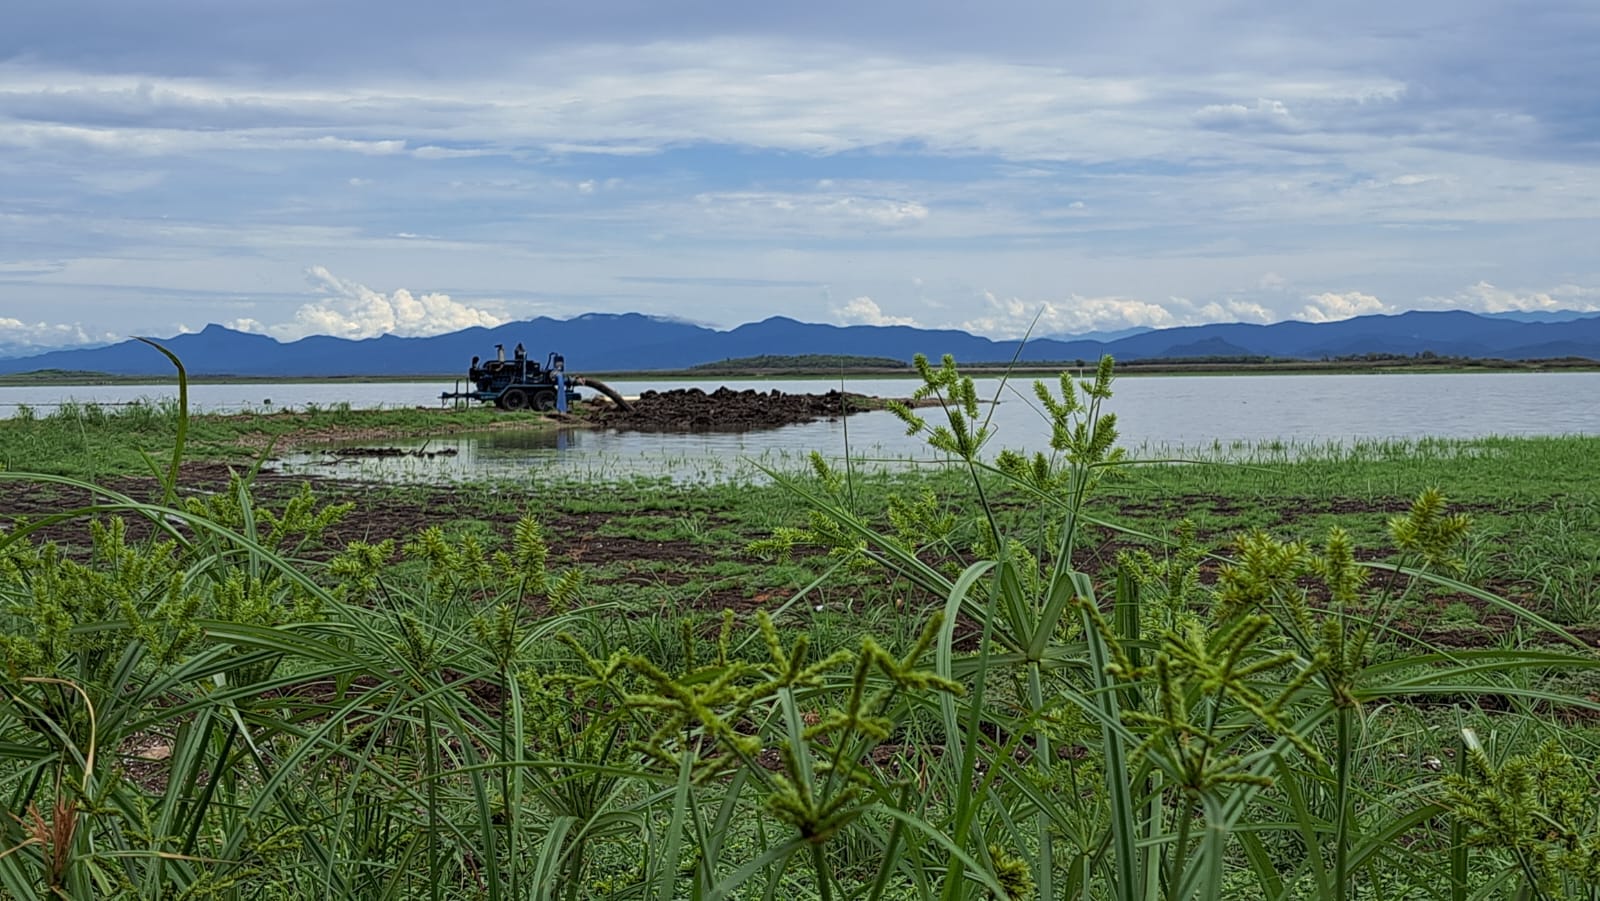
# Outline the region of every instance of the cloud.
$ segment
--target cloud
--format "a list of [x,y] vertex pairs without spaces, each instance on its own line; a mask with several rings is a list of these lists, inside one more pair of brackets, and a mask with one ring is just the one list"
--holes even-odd
[[987,309],[982,315],[961,322],[955,327],[977,334],[1000,338],[1016,338],[1030,332],[1035,336],[1085,333],[1102,329],[1141,326],[1161,328],[1182,324],[1167,307],[1153,302],[1121,297],[1089,297],[1073,294],[1056,301],[1031,301],[1016,297],[1004,298],[985,291],[982,296]]
[[1301,128],[1285,104],[1278,100],[1257,99],[1253,105],[1235,103],[1206,105],[1198,110],[1193,117],[1194,124],[1202,128],[1221,130],[1294,132]]
[[895,225],[918,222],[928,219],[929,211],[923,204],[913,201],[895,201],[866,198],[845,197],[829,202],[821,207],[823,212],[840,214],[847,218],[858,218],[882,225]]
[[1307,297],[1308,303],[1295,314],[1293,318],[1314,322],[1329,322],[1361,316],[1396,312],[1395,308],[1375,296],[1355,291],[1340,293],[1327,292]]
[[1232,298],[1222,301],[1215,301],[1202,305],[1196,310],[1194,322],[1184,323],[1189,324],[1219,322],[1242,322],[1263,324],[1277,321],[1282,318],[1272,310],[1257,302]]
[[1426,297],[1406,308],[1361,291],[1327,292],[1304,295],[1296,301],[1282,295],[1287,282],[1270,271],[1259,280],[1264,294],[1199,301],[1175,296],[1158,302],[1132,297],[1110,296],[1090,297],[1074,294],[1058,299],[1032,300],[983,292],[984,313],[949,325],[974,333],[1001,338],[1019,338],[1032,327],[1032,335],[1069,335],[1134,327],[1167,328],[1224,322],[1267,323],[1289,320],[1323,323],[1370,315],[1392,315],[1409,308],[1458,309],[1489,313],[1512,311],[1600,310],[1600,288],[1566,284],[1540,291],[1508,291],[1482,281],[1450,296]]
[[813,288],[820,287],[825,283],[813,280],[780,279],[722,276],[658,276],[626,275],[615,277],[617,281],[642,284],[672,286],[689,286],[723,288]]
[[959,329],[996,338],[1017,338],[1025,335],[1075,335],[1137,327],[1159,329],[1222,322],[1273,322],[1284,318],[1262,304],[1245,299],[1229,298],[1200,303],[1188,298],[1171,297],[1161,302],[1118,296],[1090,297],[1074,294],[1058,300],[1033,301],[1015,297],[1003,298],[986,291],[982,296],[987,309],[984,315],[954,324]]
[[89,127],[77,124],[9,124],[0,133],[0,146],[27,151],[55,152],[81,150],[104,154],[137,157],[163,157],[210,153],[257,151],[293,152],[297,151],[350,153],[370,157],[404,155],[421,156],[426,148],[409,148],[406,140],[389,138],[362,139],[331,135],[319,131],[305,132],[254,129],[228,130],[208,129],[203,122],[184,129],[160,129],[141,127]]
[[751,226],[812,230],[822,228],[862,229],[871,230],[916,227],[930,218],[930,210],[922,203],[914,200],[835,193],[811,194],[790,192],[751,191],[747,192],[703,193],[694,198],[699,209],[706,216],[742,230]]
[[1486,281],[1480,281],[1451,296],[1423,298],[1422,305],[1436,308],[1459,309],[1490,313],[1519,311],[1523,312],[1569,310],[1586,312],[1600,310],[1600,287],[1585,287],[1574,284],[1565,284],[1543,290],[1526,290],[1516,291],[1499,288]]
[[842,324],[851,325],[896,326],[907,326],[920,327],[915,318],[886,315],[871,297],[859,296],[845,304],[834,308],[833,313]]
[[166,180],[168,173],[159,171],[106,171],[85,173],[76,176],[78,182],[94,190],[106,193],[127,193],[145,190],[156,187]]
[[317,301],[300,306],[290,322],[266,326],[254,319],[237,319],[228,324],[237,330],[269,334],[282,340],[294,340],[311,335],[329,335],[350,339],[370,338],[388,334],[404,337],[419,337],[443,334],[477,326],[494,327],[508,320],[499,314],[459,302],[442,293],[428,293],[418,297],[403,288],[384,295],[364,285],[337,277],[322,266],[312,266],[306,274],[321,298]]
[[0,260],[0,280],[21,279],[43,275],[52,275],[61,271],[66,268],[66,262],[61,260],[35,260],[14,260],[10,261]]
[[59,348],[90,344],[105,344],[119,340],[123,337],[107,331],[88,328],[80,323],[51,323],[40,321],[26,322],[16,318],[0,316],[0,351],[9,355],[24,355]]
[[[306,296],[299,273],[316,259],[387,285],[430,285],[493,317],[492,296],[525,312],[530,272],[555,312],[688,309],[723,326],[781,312],[826,321],[835,302],[817,291],[751,292],[741,279],[833,285],[837,298],[874,297],[882,316],[1021,332],[1043,306],[1049,330],[1358,315],[1369,296],[1395,307],[1532,308],[1594,300],[1547,287],[1559,281],[1594,281],[1593,242],[1600,200],[1592,84],[1600,82],[1600,23],[1583,0],[1534,0],[1462,14],[1439,1],[1361,9],[1164,0],[1126,12],[1001,0],[978,16],[962,4],[701,4],[691,11],[621,0],[574,4],[504,4],[470,17],[415,0],[356,0],[319,12],[316,29],[285,28],[271,5],[225,3],[198,20],[186,0],[26,4],[0,32],[0,243],[17,256],[65,260],[64,272],[0,260],[0,311],[23,320],[82,320],[133,332],[186,318],[252,316],[260,329],[403,330],[407,294],[381,295],[386,313],[324,286]],[[704,285],[617,281],[627,273],[705,279]],[[1484,279],[1513,289],[1463,289]],[[914,271],[929,287],[903,288]]]
[[[310,87],[295,80],[272,82],[245,78],[108,74],[77,68],[0,68],[0,107],[15,118],[0,141],[39,149],[64,144],[137,155],[252,149],[332,150],[433,160],[524,151],[597,154],[653,153],[697,143],[828,155],[913,145],[936,154],[990,154],[1011,160],[1184,159],[1203,149],[1195,143],[1207,131],[1322,132],[1341,127],[1344,117],[1374,115],[1361,104],[1404,96],[1401,82],[1328,70],[1298,82],[1227,74],[1187,75],[1157,71],[1131,75],[1101,67],[1022,62],[1004,54],[985,57],[904,52],[864,52],[859,46],[756,37],[705,37],[637,44],[587,42],[508,62],[496,79],[461,72],[449,79],[365,78],[357,70]],[[1237,102],[1242,87],[1270,90],[1275,99]],[[1196,131],[1178,127],[1186,110]],[[1217,150],[1228,134],[1205,138]]]

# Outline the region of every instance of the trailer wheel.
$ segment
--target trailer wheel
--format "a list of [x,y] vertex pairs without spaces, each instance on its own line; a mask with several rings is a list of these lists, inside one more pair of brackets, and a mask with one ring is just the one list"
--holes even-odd
[[529,399],[527,394],[523,389],[513,388],[504,392],[500,397],[500,401],[505,409],[515,411],[525,410],[529,405]]
[[555,410],[557,406],[557,398],[555,392],[547,389],[535,392],[532,399],[533,407],[540,412],[549,412]]

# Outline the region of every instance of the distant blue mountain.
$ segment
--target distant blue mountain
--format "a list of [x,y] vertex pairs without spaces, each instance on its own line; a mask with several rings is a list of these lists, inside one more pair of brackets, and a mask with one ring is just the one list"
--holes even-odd
[[1510,311],[1480,314],[1489,318],[1498,318],[1526,322],[1565,322],[1579,319],[1600,317],[1600,312],[1565,310],[1541,311]]
[[[1429,351],[1442,356],[1518,359],[1576,356],[1600,359],[1600,315],[1533,323],[1456,311],[1360,317],[1331,323],[1215,324],[1141,332],[1112,340],[996,341],[953,330],[929,330],[900,326],[836,326],[776,317],[725,331],[637,314],[589,314],[566,320],[544,318],[423,338],[382,337],[356,340],[319,336],[286,343],[213,325],[198,333],[180,335],[163,341],[195,375],[290,376],[356,376],[464,373],[472,356],[492,358],[497,343],[510,349],[522,342],[535,360],[559,350],[572,372],[677,369],[703,363],[757,355],[840,354],[910,359],[919,352],[936,359],[947,353],[966,363],[1018,360],[1029,362],[1092,360],[1107,352],[1122,360],[1232,356],[1317,359],[1375,353],[1413,355]],[[166,360],[144,344],[129,341],[104,347],[58,351],[22,358],[0,360],[0,374],[60,368],[130,375],[164,375],[171,372]]]
[[[40,348],[38,344],[8,341],[0,339],[0,360],[38,355],[47,351]],[[104,346],[106,342],[97,342],[95,343],[75,346],[73,350],[81,350]]]
[[1107,342],[1156,330],[1150,327],[1142,326],[1135,326],[1121,329],[1092,331],[1081,333],[1062,333],[1042,336],[1049,339],[1062,341],[1083,340],[1091,340]]

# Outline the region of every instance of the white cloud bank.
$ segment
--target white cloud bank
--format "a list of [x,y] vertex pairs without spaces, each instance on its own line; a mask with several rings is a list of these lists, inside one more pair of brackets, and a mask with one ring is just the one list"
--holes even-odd
[[82,345],[109,343],[119,340],[123,337],[107,331],[89,329],[79,323],[26,322],[16,318],[0,316],[0,351],[20,355]]
[[1233,299],[1198,304],[1186,298],[1174,297],[1161,302],[1114,296],[1090,297],[1073,294],[1059,300],[1037,301],[1015,297],[1003,298],[986,291],[982,296],[985,308],[980,315],[952,325],[957,329],[996,338],[1015,338],[1031,331],[1032,336],[1071,335],[1136,327],[1159,329],[1219,322],[1268,322],[1281,318],[1259,304],[1249,301]]
[[1570,310],[1586,312],[1600,310],[1600,288],[1587,288],[1573,284],[1564,284],[1545,290],[1510,290],[1500,288],[1486,281],[1481,281],[1449,297],[1428,297],[1422,299],[1422,305],[1431,307],[1491,313],[1508,312],[1532,312]]
[[1089,334],[1138,327],[1161,329],[1219,323],[1266,324],[1291,320],[1324,324],[1361,316],[1397,314],[1413,308],[1493,313],[1513,311],[1600,311],[1600,289],[1567,284],[1541,291],[1508,291],[1482,281],[1448,297],[1423,298],[1412,305],[1403,306],[1359,290],[1323,292],[1303,295],[1290,294],[1283,280],[1270,274],[1262,280],[1266,303],[1244,298],[1229,298],[1202,302],[1175,296],[1158,302],[1130,297],[1068,295],[1062,298],[1045,300],[1001,296],[986,290],[965,318],[936,320],[887,310],[871,297],[861,296],[830,309],[836,322],[848,325],[907,325],[922,328],[952,328],[995,339]]
[[912,317],[886,315],[870,296],[860,296],[843,305],[834,308],[833,312],[840,323],[846,325],[903,326],[921,327],[919,323]]
[[[1371,315],[1396,315],[1409,309],[1454,310],[1482,313],[1561,311],[1600,312],[1600,288],[1566,284],[1543,290],[1508,290],[1480,281],[1449,296],[1422,298],[1399,304],[1359,290],[1319,292],[1294,299],[1269,296],[1266,303],[1236,298],[1198,303],[1178,296],[1159,302],[1123,297],[1089,297],[1073,294],[1058,300],[1034,300],[983,293],[983,312],[964,321],[944,325],[993,338],[1017,338],[1030,331],[1034,336],[1079,334],[1135,327],[1159,329],[1215,323],[1271,323],[1289,320],[1324,323]],[[1262,289],[1270,295],[1285,294],[1286,282],[1270,273],[1262,281]],[[872,325],[871,318],[894,320],[872,304],[870,317],[859,312],[850,322]],[[846,309],[835,310],[843,318]]]
[[328,335],[350,339],[370,338],[388,334],[404,337],[422,337],[443,334],[477,326],[494,327],[508,320],[498,313],[459,302],[442,293],[428,293],[417,297],[404,288],[385,294],[358,283],[337,277],[322,266],[312,266],[306,273],[321,299],[300,306],[291,321],[267,326],[254,319],[233,320],[225,325],[236,330],[268,334],[281,340],[294,340],[311,335]]
[[1330,322],[1368,315],[1396,313],[1396,309],[1375,296],[1355,291],[1341,293],[1327,292],[1307,297],[1308,302],[1293,318],[1315,323]]
[[365,78],[357,72],[313,87],[291,81],[270,84],[236,77],[178,77],[0,64],[0,103],[29,117],[0,134],[0,146],[46,149],[67,146],[146,157],[210,151],[289,150],[435,159],[539,148],[551,153],[652,153],[696,142],[826,155],[912,143],[942,154],[991,154],[1007,158],[1108,160],[1144,157],[1187,159],[1201,142],[1221,150],[1240,129],[1299,134],[1333,129],[1328,120],[1363,114],[1363,106],[1397,104],[1404,96],[1404,82],[1319,67],[1292,81],[1259,75],[1242,84],[1234,74],[1152,73],[1140,75],[973,56],[942,58],[778,39],[722,38],[679,42],[574,45],[506,63],[502,76],[489,81],[466,73],[444,79]]
[[867,196],[827,191],[811,193],[764,191],[701,193],[694,198],[695,209],[710,220],[745,234],[767,229],[804,232],[808,234],[837,230],[858,231],[863,230],[876,231],[916,227],[928,221],[931,215],[928,206],[916,200],[879,196]]

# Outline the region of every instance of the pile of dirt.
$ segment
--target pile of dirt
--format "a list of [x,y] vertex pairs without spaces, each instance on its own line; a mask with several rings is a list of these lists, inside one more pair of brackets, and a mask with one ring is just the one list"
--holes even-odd
[[329,451],[334,457],[345,458],[397,458],[406,457],[424,459],[431,459],[439,457],[452,457],[458,455],[458,449],[451,447],[442,448],[436,451],[429,451],[425,449],[410,449],[383,446],[385,447],[346,447],[334,448]]
[[615,407],[597,408],[589,418],[598,425],[624,431],[653,432],[742,432],[829,419],[882,406],[866,396],[832,391],[822,394],[787,394],[775,389],[767,392],[752,390],[737,391],[722,387],[708,393],[697,388],[645,392],[625,410]]

